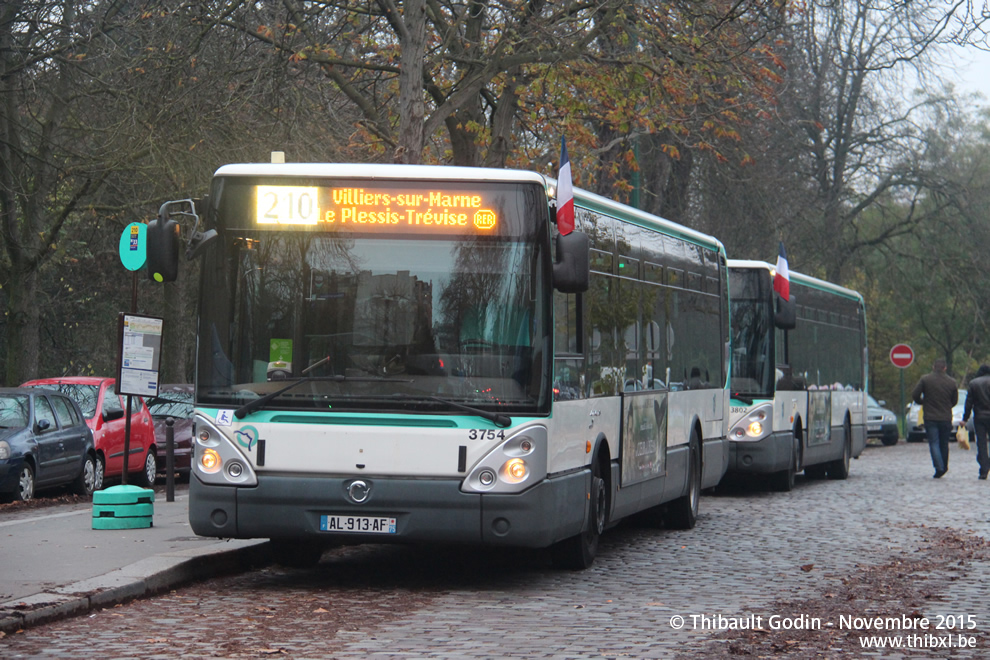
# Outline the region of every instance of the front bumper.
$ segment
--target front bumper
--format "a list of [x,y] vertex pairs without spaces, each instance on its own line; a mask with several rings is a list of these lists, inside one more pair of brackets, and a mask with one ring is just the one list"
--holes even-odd
[[[585,527],[591,471],[584,470],[564,476],[546,480],[518,495],[461,493],[459,479],[361,478],[369,487],[370,495],[359,505],[348,499],[347,490],[357,478],[287,476],[258,474],[258,486],[238,487],[203,484],[193,472],[190,482],[189,518],[194,532],[203,536],[231,538],[321,538],[331,542],[403,542],[478,543],[527,547],[546,547],[557,541],[580,533]],[[323,515],[390,517],[396,518],[396,532],[391,534],[326,532],[319,529]]]
[[774,433],[758,441],[748,442],[730,441],[729,464],[729,472],[739,474],[770,474],[787,469],[791,464],[793,453],[793,436],[789,433]]

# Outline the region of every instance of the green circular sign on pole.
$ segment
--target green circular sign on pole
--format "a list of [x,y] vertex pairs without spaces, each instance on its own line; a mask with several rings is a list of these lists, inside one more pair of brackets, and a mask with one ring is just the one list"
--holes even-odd
[[119,253],[123,266],[131,271],[137,271],[145,265],[147,256],[147,245],[146,241],[147,233],[146,225],[142,223],[129,223],[122,233],[119,244]]

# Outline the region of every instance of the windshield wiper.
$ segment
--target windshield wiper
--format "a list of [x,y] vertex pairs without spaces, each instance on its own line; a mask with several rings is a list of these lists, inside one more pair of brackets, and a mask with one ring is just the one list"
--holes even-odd
[[432,395],[425,395],[413,396],[400,393],[392,394],[392,398],[413,399],[427,400],[436,402],[461,410],[468,412],[493,422],[497,426],[503,428],[510,426],[512,422],[511,418],[505,414],[492,412]]
[[339,375],[325,376],[304,377],[294,381],[283,387],[251,401],[243,405],[234,411],[234,417],[242,419],[281,395],[301,384],[313,381],[346,382],[413,382],[408,379],[402,379],[378,377],[359,377]]

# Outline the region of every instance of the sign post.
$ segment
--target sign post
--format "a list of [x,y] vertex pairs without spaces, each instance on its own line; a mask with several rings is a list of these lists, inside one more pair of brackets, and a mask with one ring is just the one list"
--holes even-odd
[[134,314],[120,313],[118,323],[119,352],[116,379],[116,393],[126,395],[126,412],[124,453],[121,485],[93,493],[93,529],[129,529],[153,527],[153,474],[148,489],[128,485],[128,467],[130,455],[132,396],[157,396],[161,353],[163,320],[159,318],[138,316]]
[[136,271],[143,267],[146,261],[146,243],[147,229],[145,224],[135,222],[126,226],[121,235],[119,242],[119,254],[122,263],[127,270]]
[[904,370],[912,364],[915,356],[913,350],[909,345],[901,343],[894,346],[890,352],[890,359],[892,364],[900,370],[900,404],[899,415],[901,430],[901,434],[906,434],[905,411],[906,412]]
[[163,319],[122,313],[119,318],[119,327],[120,349],[116,379],[116,393],[127,395],[125,434],[124,465],[122,476],[122,484],[127,486],[128,467],[130,452],[130,423],[133,395],[149,397],[157,396],[159,383],[159,369],[161,356]]
[[914,353],[910,346],[906,344],[897,344],[890,350],[890,359],[893,365],[901,369],[909,367],[914,362]]
[[132,288],[131,313],[137,313],[137,271],[145,266],[147,250],[147,228],[145,224],[135,222],[126,226],[120,237],[118,251],[122,263],[127,270],[132,271]]

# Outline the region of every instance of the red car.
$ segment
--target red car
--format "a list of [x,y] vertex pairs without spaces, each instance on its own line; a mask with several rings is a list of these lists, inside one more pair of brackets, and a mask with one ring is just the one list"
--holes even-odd
[[[49,389],[65,394],[79,405],[88,426],[92,430],[96,452],[96,477],[95,489],[103,488],[104,477],[117,477],[122,475],[126,424],[126,398],[115,392],[115,379],[99,377],[63,377],[28,381],[21,386]],[[154,424],[149,410],[141,397],[133,396],[132,406],[128,469],[128,483],[149,487],[154,484],[157,468]]]

